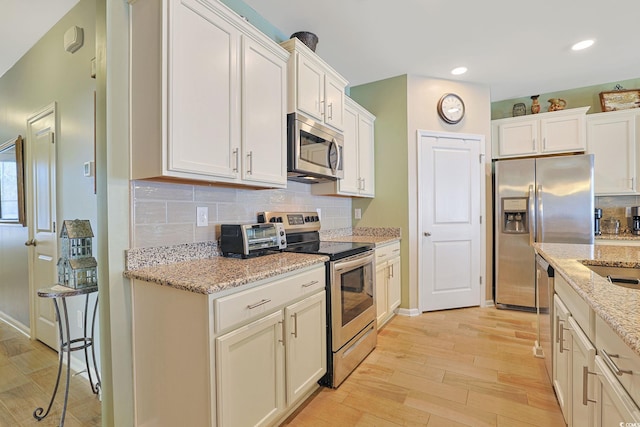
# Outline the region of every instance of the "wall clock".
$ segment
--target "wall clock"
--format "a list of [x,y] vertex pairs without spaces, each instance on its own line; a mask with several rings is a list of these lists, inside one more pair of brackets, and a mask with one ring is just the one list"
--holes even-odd
[[437,105],[437,110],[440,117],[446,122],[450,124],[457,124],[463,119],[465,112],[465,107],[463,101],[458,95],[451,93],[447,93],[441,97]]

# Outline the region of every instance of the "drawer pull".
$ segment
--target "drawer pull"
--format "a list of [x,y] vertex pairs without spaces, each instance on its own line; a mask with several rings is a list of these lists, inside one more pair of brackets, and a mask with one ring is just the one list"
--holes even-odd
[[262,299],[262,300],[258,302],[247,306],[248,309],[253,309],[257,307],[261,306],[270,302],[271,302],[271,299]]
[[571,329],[564,328],[563,321],[559,321],[563,323],[558,323],[559,327],[559,352],[562,353],[569,350],[568,347],[566,350],[564,347],[564,332],[565,330],[569,331]]
[[303,288],[306,288],[314,285],[318,283],[318,281],[314,281],[316,280],[312,281],[308,283],[302,285]]
[[608,366],[616,375],[621,376],[624,374],[632,374],[634,373],[630,370],[620,370],[612,359],[613,358],[619,358],[619,354],[608,354],[603,348],[601,351],[603,358],[603,359]]

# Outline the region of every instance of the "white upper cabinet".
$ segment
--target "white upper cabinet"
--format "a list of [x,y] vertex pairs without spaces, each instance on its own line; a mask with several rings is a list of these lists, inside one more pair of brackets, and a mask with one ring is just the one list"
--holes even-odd
[[630,110],[609,112],[587,115],[587,152],[594,155],[595,160],[594,171],[595,178],[594,189],[596,195],[615,195],[634,194],[638,192],[637,172],[638,168],[638,151],[636,145],[637,137],[636,133],[638,128],[636,122],[640,117],[637,111]]
[[282,43],[281,46],[291,53],[288,65],[289,80],[288,89],[288,112],[298,112],[340,131],[344,130],[344,103],[345,97],[344,92],[348,82],[309,48],[295,37]]
[[492,148],[493,158],[524,157],[560,153],[583,152],[586,148],[585,116],[587,111],[590,107],[579,108],[496,120],[492,120]]
[[311,193],[319,195],[337,195],[367,197],[371,198],[375,197],[374,132],[374,125],[375,117],[369,112],[350,98],[345,96],[344,121],[343,178],[336,181],[314,184]]
[[131,106],[132,128],[131,175],[133,179],[159,178],[182,179],[270,187],[286,187],[286,80],[288,53],[220,2],[188,0],[136,0],[131,8]]

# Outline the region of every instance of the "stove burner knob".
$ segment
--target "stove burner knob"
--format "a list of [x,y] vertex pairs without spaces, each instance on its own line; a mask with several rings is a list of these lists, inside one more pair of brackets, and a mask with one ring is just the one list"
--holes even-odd
[[281,245],[284,245],[286,242],[286,240],[284,239],[281,240]]
[[284,236],[285,234],[285,232],[284,231],[280,231],[280,236]]
[[310,222],[311,221],[311,217],[307,216],[304,218],[305,223],[306,222]]
[[314,221],[318,222],[320,220],[318,216],[315,216],[314,219]]
[[271,217],[269,220],[269,222],[273,223],[276,222],[276,217]]
[[282,217],[278,217],[277,220],[278,223],[282,223],[283,222],[283,218]]

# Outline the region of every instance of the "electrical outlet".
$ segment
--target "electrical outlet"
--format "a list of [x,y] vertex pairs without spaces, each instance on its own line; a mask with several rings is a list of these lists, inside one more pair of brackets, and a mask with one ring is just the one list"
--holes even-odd
[[197,227],[204,227],[208,226],[208,207],[197,207],[197,224],[196,222]]
[[77,310],[77,324],[78,328],[82,328],[83,326],[83,311],[81,310]]
[[355,220],[356,219],[361,219],[362,217],[361,218],[362,213],[361,212],[361,208],[355,208],[354,213]]

